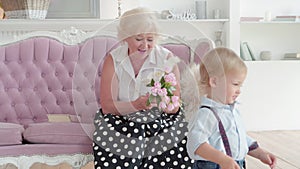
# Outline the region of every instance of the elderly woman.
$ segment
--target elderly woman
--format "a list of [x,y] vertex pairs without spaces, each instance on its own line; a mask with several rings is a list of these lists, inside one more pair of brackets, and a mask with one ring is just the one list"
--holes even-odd
[[[121,41],[121,45],[109,53],[104,62],[101,80],[101,92],[100,96],[101,108],[96,114],[95,119],[95,128],[93,150],[94,148],[95,168],[156,168],[191,168],[192,162],[188,156],[186,149],[186,143],[187,125],[184,119],[183,113],[178,102],[180,95],[180,85],[175,81],[180,79],[178,67],[175,62],[167,62],[176,59],[170,51],[156,44],[158,36],[158,26],[155,13],[145,8],[137,8],[126,12],[121,16],[118,29],[118,37]],[[152,98],[157,98],[149,86],[149,77],[155,78],[158,72],[169,72],[172,87],[171,94],[159,101],[159,104],[153,102]],[[152,86],[161,87],[156,83],[151,85]],[[166,71],[166,65],[170,67]]]

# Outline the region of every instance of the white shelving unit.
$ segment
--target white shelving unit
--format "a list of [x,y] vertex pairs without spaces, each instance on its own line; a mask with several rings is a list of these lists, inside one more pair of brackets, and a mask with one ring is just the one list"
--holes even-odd
[[[300,22],[285,21],[269,21],[253,22],[240,22],[240,41],[246,41],[250,44],[252,49],[254,52],[256,57],[259,58],[260,52],[266,50],[271,51],[272,55],[272,60],[282,60],[285,53],[293,53],[300,52],[300,48],[298,44],[298,39],[300,39]],[[240,0],[241,7],[240,8],[241,13],[241,17],[264,17],[265,13],[267,12],[271,14],[271,20],[274,20],[275,16],[286,15],[300,15],[300,1],[289,0],[285,1],[276,1],[264,0],[260,1],[256,0],[250,1],[244,0]],[[261,4],[258,7],[257,3]]]
[[[266,50],[272,52],[272,59],[267,61],[246,61],[248,68],[248,75],[243,86],[242,93],[239,100],[243,116],[248,130],[299,130],[300,126],[298,122],[300,117],[300,109],[297,103],[300,95],[299,84],[300,86],[299,73],[300,64],[299,60],[282,60],[284,53],[293,52],[300,52],[300,46],[298,42],[300,38],[300,23],[288,21],[252,22],[240,22],[240,38],[235,41],[245,41],[249,43],[254,53],[256,58],[259,58],[260,52]],[[300,1],[290,0],[281,1],[263,0],[240,0],[240,16],[245,17],[264,17],[266,11],[270,12],[273,18],[280,15],[300,15]]]

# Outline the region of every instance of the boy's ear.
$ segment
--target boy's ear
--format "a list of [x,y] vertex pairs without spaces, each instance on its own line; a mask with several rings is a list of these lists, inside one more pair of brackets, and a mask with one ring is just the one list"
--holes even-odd
[[212,76],[214,77],[210,77],[209,80],[209,85],[212,87],[216,87],[217,83],[217,79],[218,80],[216,76]]

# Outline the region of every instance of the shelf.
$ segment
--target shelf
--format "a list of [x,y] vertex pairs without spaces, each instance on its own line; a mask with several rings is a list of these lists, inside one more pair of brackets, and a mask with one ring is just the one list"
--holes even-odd
[[188,20],[177,20],[173,19],[175,20],[169,19],[171,20],[166,19],[162,19],[159,21],[166,22],[171,22],[169,21],[176,22],[227,22],[230,20],[228,19],[202,19]]
[[1,27],[1,31],[31,31],[39,30],[40,31],[53,31],[60,30],[72,27],[74,27],[90,31],[99,29],[101,26],[109,24],[115,22],[115,20],[111,19],[104,20],[96,19],[50,19],[40,20],[20,19],[5,19],[0,21]]
[[240,24],[300,24],[300,22],[290,21],[272,21],[266,22],[268,21],[241,21]]

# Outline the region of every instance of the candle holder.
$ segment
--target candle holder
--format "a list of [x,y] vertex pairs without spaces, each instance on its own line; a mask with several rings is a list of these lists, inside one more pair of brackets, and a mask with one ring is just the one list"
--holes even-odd
[[221,37],[222,37],[222,31],[220,30],[218,31],[216,31],[215,34],[216,37],[215,44],[217,47],[224,45],[223,44]]
[[120,18],[122,13],[122,9],[121,4],[122,6],[121,0],[117,0],[118,8],[118,18]]

